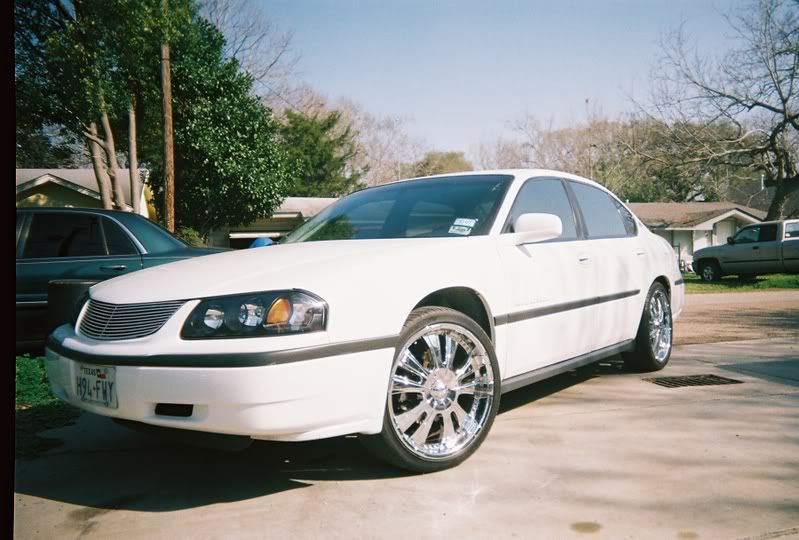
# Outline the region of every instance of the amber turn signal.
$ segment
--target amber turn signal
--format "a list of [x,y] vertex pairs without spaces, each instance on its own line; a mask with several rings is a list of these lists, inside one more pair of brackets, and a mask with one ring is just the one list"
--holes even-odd
[[277,298],[270,308],[266,318],[266,325],[279,324],[284,324],[289,322],[292,312],[292,307],[290,301],[286,298]]

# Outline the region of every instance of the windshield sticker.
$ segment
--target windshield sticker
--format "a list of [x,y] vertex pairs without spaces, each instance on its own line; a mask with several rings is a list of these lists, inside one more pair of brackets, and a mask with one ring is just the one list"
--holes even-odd
[[449,228],[449,234],[465,235],[469,235],[472,229],[471,227],[454,225]]
[[461,218],[457,218],[452,225],[457,226],[462,226],[467,227],[471,229],[475,226],[478,220],[476,219]]

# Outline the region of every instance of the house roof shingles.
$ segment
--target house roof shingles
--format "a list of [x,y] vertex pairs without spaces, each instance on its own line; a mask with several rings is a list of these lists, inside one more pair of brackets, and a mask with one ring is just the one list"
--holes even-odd
[[680,203],[668,202],[666,203],[629,203],[628,206],[647,227],[659,229],[670,228],[690,228],[724,214],[732,210],[738,210],[762,221],[766,217],[766,212],[742,205],[730,202],[692,202]]

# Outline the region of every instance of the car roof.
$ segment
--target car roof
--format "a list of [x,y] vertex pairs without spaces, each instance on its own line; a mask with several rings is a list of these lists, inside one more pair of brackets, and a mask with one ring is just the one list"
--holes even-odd
[[123,214],[127,216],[132,215],[143,217],[138,214],[121,210],[110,210],[101,208],[79,207],[16,207],[17,212],[28,212],[73,213],[92,213],[113,216]]
[[534,177],[541,177],[554,176],[582,182],[599,187],[604,190],[608,190],[604,186],[592,180],[562,171],[547,169],[525,168],[517,168],[513,169],[497,169],[477,170],[447,173],[425,176],[406,178],[369,187],[378,187],[398,184],[409,181],[421,181],[447,177],[487,175],[506,175],[513,176],[515,181],[522,181]]

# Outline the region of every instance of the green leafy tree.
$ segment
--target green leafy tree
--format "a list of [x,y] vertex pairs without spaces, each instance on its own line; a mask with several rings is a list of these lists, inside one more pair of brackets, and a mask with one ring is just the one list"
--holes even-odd
[[279,130],[289,161],[297,168],[293,183],[289,189],[289,194],[293,196],[322,197],[335,197],[347,194],[361,187],[360,179],[365,170],[355,168],[352,164],[357,153],[356,135],[349,126],[341,126],[341,114],[337,111],[315,113],[306,115],[290,110],[285,110],[285,121]]
[[424,176],[457,172],[471,171],[475,167],[467,160],[462,152],[428,152],[422,159],[411,165],[409,171],[411,176]]
[[[173,115],[175,150],[175,193],[176,215],[179,226],[193,228],[205,237],[210,230],[226,225],[242,225],[270,215],[281,202],[291,173],[278,139],[279,125],[267,107],[251,94],[252,78],[240,70],[236,59],[225,59],[223,53],[224,39],[221,33],[206,20],[196,17],[172,42],[173,70]],[[152,161],[154,193],[159,201],[163,196],[163,163],[160,157]],[[150,155],[160,155],[161,131],[147,135],[147,150]],[[160,108],[156,107],[144,116],[152,118],[159,115]]]

